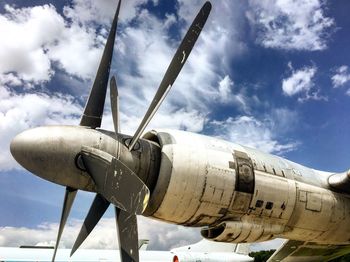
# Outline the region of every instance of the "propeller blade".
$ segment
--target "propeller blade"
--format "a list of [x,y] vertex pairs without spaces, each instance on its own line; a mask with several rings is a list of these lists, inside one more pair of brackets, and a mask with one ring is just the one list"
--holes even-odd
[[96,194],[95,198],[85,219],[81,229],[71,251],[70,256],[72,256],[75,252],[85,240],[94,228],[106,211],[110,204],[102,195],[98,194]]
[[101,150],[89,147],[83,147],[81,153],[85,167],[95,182],[98,192],[106,198],[107,200],[121,209],[132,214],[141,214],[147,206],[150,193],[148,188],[138,176],[122,162],[111,155]]
[[211,2],[206,2],[201,9],[197,15],[185,36],[175,54],[153,99],[142,121],[134,135],[129,145],[129,151],[131,151],[144,130],[165,98],[181,70],[187,59],[195,43],[198,38],[201,31],[204,26],[209,14],[211,10]]
[[107,87],[109,78],[110,67],[112,59],[116,32],[117,28],[118,17],[121,3],[121,0],[120,0],[115,14],[107,41],[104,50],[100,64],[87,102],[80,123],[81,126],[88,126],[92,128],[100,127],[102,119]]
[[138,236],[137,221],[136,215],[128,213],[116,207],[115,206],[116,219],[118,234],[120,250],[121,262],[139,262]]
[[54,253],[52,258],[52,262],[54,262],[56,256],[57,250],[60,240],[63,230],[69,214],[73,203],[77,193],[77,190],[69,187],[66,187],[65,195],[64,200],[63,206],[62,210],[60,223],[57,237],[54,249]]
[[110,92],[111,108],[113,120],[114,128],[116,133],[119,133],[120,131],[119,108],[119,98],[117,86],[115,77],[113,76],[110,81]]

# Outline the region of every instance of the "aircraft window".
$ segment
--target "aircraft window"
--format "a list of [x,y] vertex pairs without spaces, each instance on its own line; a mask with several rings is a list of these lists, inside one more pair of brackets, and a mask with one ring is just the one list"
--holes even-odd
[[265,208],[269,210],[271,210],[273,207],[273,203],[271,202],[267,202]]
[[262,207],[264,203],[264,201],[262,200],[257,200],[255,206],[258,208]]

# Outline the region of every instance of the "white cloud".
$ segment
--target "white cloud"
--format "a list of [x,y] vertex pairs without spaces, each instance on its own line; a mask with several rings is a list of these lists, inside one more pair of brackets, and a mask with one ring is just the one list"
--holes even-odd
[[44,81],[48,81],[51,77],[53,73],[51,69],[51,62],[45,52],[45,44],[49,43],[55,39],[54,37],[57,32],[61,30],[63,22],[62,18],[57,14],[53,6],[47,5],[30,8],[16,9],[6,5],[5,7],[6,15],[0,15],[0,34],[4,36],[0,42],[0,74],[15,72],[17,74],[11,74],[12,78],[17,78],[20,80],[29,81],[37,84]]
[[256,31],[257,37],[257,42],[266,47],[271,48],[305,50],[315,51],[316,50],[323,50],[327,48],[327,41],[335,24],[334,19],[325,16],[324,11],[325,5],[325,1],[321,0],[270,0],[266,1],[250,0],[249,3],[251,10],[247,12],[247,17]]
[[[110,20],[114,15],[117,5],[118,1],[104,0],[97,1],[91,0],[73,0],[71,6],[65,6],[63,10],[64,14],[68,17],[78,22],[87,24],[91,22],[103,23],[109,26]],[[134,18],[138,15],[138,7],[142,4],[146,3],[148,0],[130,0],[126,1],[122,1],[119,16],[118,18],[123,22],[128,22]]]
[[250,109],[252,101],[257,102],[257,97],[253,97],[251,98],[246,95],[246,91],[242,86],[239,90],[239,88],[235,87],[234,83],[230,77],[229,75],[225,75],[218,83],[218,87],[216,97],[217,102],[221,104],[228,105],[233,105],[239,110],[242,112],[246,113],[250,113]]
[[[231,63],[232,59],[246,53],[247,49],[246,44],[242,38],[242,34],[245,34],[242,24],[242,20],[244,20],[244,14],[242,11],[244,8],[244,2],[237,0],[224,0],[213,2],[212,10],[202,34],[201,35],[201,41],[206,49],[202,50],[196,47],[200,52],[198,53],[206,52],[209,65],[215,64],[214,70],[221,73],[221,78],[223,77],[231,71]],[[179,17],[187,22],[188,27],[192,22],[196,13],[203,4],[204,2],[200,0],[187,1],[179,0],[179,8],[178,13]]]
[[309,67],[305,67],[299,70],[293,71],[291,76],[287,78],[282,80],[282,89],[284,93],[288,96],[293,96],[299,93],[308,93],[313,86],[314,86],[313,79],[317,69],[314,65]]
[[25,85],[24,81],[17,77],[15,74],[11,73],[8,73],[4,74],[0,74],[0,85],[4,85],[17,86]]
[[[277,140],[276,135],[272,130],[276,131],[271,124],[276,121],[273,119],[266,119],[265,121],[261,121],[251,116],[241,116],[236,118],[229,117],[224,121],[214,121],[211,123],[216,130],[217,135],[234,143],[245,145],[251,147],[256,148],[264,152],[281,154],[293,150],[297,147],[297,143],[293,142],[282,143]],[[277,117],[282,116],[286,114],[281,114]]]
[[228,102],[231,95],[232,91],[231,91],[234,85],[233,81],[231,79],[227,74],[219,83],[219,97],[221,102]]
[[14,168],[18,168],[18,165],[12,157],[10,153],[9,146],[10,142],[15,135],[26,129],[40,125],[67,124],[77,124],[78,118],[82,112],[82,108],[74,103],[73,97],[69,96],[64,96],[60,94],[54,94],[51,96],[41,93],[35,93],[17,94],[5,87],[0,85],[0,138],[0,147],[2,148],[2,152],[0,156],[0,171],[8,170]]
[[[16,8],[6,5],[5,8],[5,14],[0,14],[0,34],[5,36],[0,43],[0,75],[3,83],[19,85],[20,82],[27,86],[39,84],[50,80],[55,71],[53,62],[57,62],[58,66],[69,74],[77,76],[81,78],[90,78],[94,76],[96,71],[97,63],[101,55],[104,41],[104,37],[98,34],[92,29],[78,22],[74,21],[70,23],[56,11],[55,7],[51,5],[47,5],[24,8]],[[11,82],[7,79],[11,76]]]
[[335,88],[340,87],[344,85],[348,82],[350,81],[350,72],[348,66],[344,65],[341,66],[336,69],[336,70],[335,74],[331,77],[334,89]]
[[53,61],[57,61],[60,68],[67,72],[69,74],[77,76],[81,78],[94,78],[95,74],[96,74],[98,62],[101,56],[103,47],[103,38],[95,33],[95,31],[87,28],[82,27],[76,24],[74,24],[64,29],[59,37],[59,41],[48,47],[48,57]]
[[290,110],[286,108],[277,108],[271,110],[268,116],[264,118],[264,121],[268,123],[267,125],[270,129],[272,133],[277,134],[284,136],[290,133],[298,123],[299,119],[299,114],[295,111]]
[[[150,243],[149,248],[155,250],[166,250],[183,245],[195,243],[201,239],[199,229],[189,228],[168,224],[147,218],[138,216],[138,223],[139,239],[149,239]],[[55,244],[58,228],[58,223],[43,223],[34,228],[20,227],[0,227],[0,246],[10,246],[17,247],[21,245],[49,245],[53,246]],[[102,218],[86,240],[80,248],[95,249],[117,249],[118,244],[115,218]],[[82,220],[72,220],[67,223],[63,232],[60,244],[60,248],[71,248],[73,245],[83,222]]]

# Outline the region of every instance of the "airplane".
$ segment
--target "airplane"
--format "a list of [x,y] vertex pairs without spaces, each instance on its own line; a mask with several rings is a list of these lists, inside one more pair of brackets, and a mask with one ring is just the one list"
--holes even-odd
[[[210,241],[204,239],[196,244],[175,248],[169,251],[152,251],[146,250],[147,244],[144,244],[139,247],[140,255],[140,261],[151,262],[177,262],[205,261],[210,262],[247,262],[255,260],[248,256],[249,248],[247,245],[241,244],[234,245],[230,243],[213,243]],[[0,247],[0,261],[6,262],[31,261],[42,262],[51,261],[53,247],[31,246],[23,246],[19,248],[9,247]],[[80,249],[70,258],[70,249],[58,249],[56,261],[68,261],[73,262],[77,261],[82,262],[94,262],[99,261],[110,262],[121,261],[115,250],[87,249]]]
[[201,234],[204,238],[214,241],[236,243],[265,241],[278,237],[289,239],[272,257],[269,261],[319,261],[326,261],[350,252],[350,170],[342,173],[333,173],[316,170],[252,148],[211,137],[184,131],[160,129],[143,132],[170,90],[187,59],[210,13],[211,2],[204,3],[177,50],[143,119],[133,136],[120,133],[118,93],[115,76],[110,79],[110,96],[114,131],[100,129],[104,106],[120,6],[119,1],[95,80],[92,86],[79,126],[47,126],[34,128],[18,134],[12,141],[10,147],[13,157],[25,168],[34,174],[49,181],[66,187],[59,229],[53,256],[54,261],[58,245],[77,190],[96,192],[96,196],[86,217],[71,253],[73,254],[94,228],[110,204],[114,205],[120,246],[121,261],[140,261],[137,246],[138,235],[136,214],[175,224],[191,227],[202,227]]

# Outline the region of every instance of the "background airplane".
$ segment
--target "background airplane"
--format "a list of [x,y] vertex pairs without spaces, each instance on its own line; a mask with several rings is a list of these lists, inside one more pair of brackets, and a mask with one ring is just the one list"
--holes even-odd
[[[222,243],[213,243],[207,240],[203,240],[195,244],[176,248],[169,251],[154,251],[146,250],[146,245],[140,245],[140,261],[151,262],[198,262],[202,261],[213,262],[244,262],[253,261],[254,259],[248,256],[249,250],[249,246],[245,244],[241,245]],[[54,247],[30,247],[22,248],[0,247],[0,261],[4,262],[33,261],[42,262],[51,261],[52,257],[52,252]],[[115,262],[120,261],[119,253],[114,250],[80,249],[70,258],[70,249],[58,249],[57,254],[56,261],[63,262],[71,261],[72,262],[96,262],[100,261],[111,262]]]

